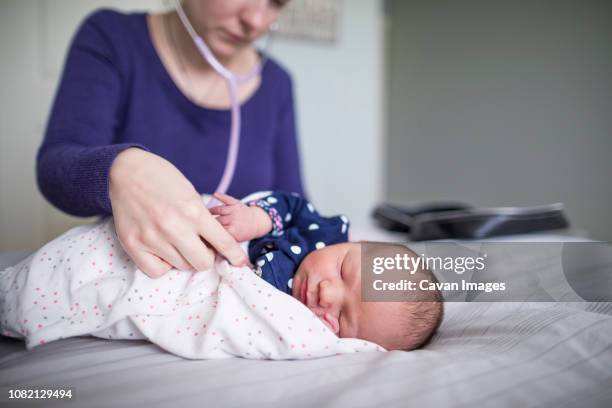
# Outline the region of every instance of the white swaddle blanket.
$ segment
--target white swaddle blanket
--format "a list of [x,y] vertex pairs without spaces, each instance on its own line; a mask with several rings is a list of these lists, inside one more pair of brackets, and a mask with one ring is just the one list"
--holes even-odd
[[174,270],[157,279],[150,278],[137,268],[123,250],[118,240],[112,219],[108,218],[93,224],[74,228],[49,243],[17,265],[0,272],[0,333],[6,336],[24,338],[28,349],[62,338],[87,335],[110,339],[146,339],[179,356],[195,359],[229,358],[235,356],[254,359],[301,359],[364,351],[385,351],[380,346],[363,340],[336,337],[309,309],[296,299],[278,290],[255,274],[247,267],[234,267],[218,257],[212,269],[196,273]]

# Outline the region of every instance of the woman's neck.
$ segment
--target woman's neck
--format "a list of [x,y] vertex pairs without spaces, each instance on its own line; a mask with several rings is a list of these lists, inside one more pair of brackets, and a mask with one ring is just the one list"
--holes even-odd
[[[176,11],[172,11],[162,17],[167,19],[168,34],[172,37],[169,42],[175,46],[177,53],[182,56],[185,62],[193,70],[199,73],[204,74],[215,71],[212,68],[201,54],[187,30],[183,25]],[[257,62],[258,57],[254,47],[247,47],[230,56],[222,56],[214,55],[220,63],[231,71],[239,74],[243,74],[249,71]]]

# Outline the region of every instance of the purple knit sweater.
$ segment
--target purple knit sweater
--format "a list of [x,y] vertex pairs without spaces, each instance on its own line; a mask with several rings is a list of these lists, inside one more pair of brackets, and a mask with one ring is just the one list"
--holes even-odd
[[[37,156],[37,181],[42,194],[59,209],[77,216],[109,215],[111,211],[108,189],[109,170],[115,157],[126,148],[135,146],[150,151],[172,162],[193,184],[199,193],[212,193],[221,178],[227,154],[230,124],[230,110],[204,108],[193,103],[180,91],[167,72],[155,50],[148,31],[145,13],[126,14],[110,10],[99,10],[88,17],[79,28],[70,47],[43,141]],[[228,193],[240,197],[257,190],[284,190],[304,194],[302,183],[295,126],[292,84],[289,74],[272,60],[268,58],[262,73],[262,81],[258,89],[242,106],[242,133],[237,168]]]

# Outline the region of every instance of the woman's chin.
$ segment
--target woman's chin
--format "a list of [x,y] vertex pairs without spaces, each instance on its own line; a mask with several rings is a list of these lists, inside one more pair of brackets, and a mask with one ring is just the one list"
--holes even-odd
[[209,46],[216,58],[220,60],[220,62],[226,62],[231,60],[238,55],[242,48],[236,45],[226,42],[222,40],[219,40]]

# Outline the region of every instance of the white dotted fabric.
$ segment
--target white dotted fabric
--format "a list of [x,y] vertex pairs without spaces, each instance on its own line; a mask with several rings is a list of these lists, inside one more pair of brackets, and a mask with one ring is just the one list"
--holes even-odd
[[194,359],[228,358],[235,356],[256,359],[307,359],[345,353],[385,350],[375,344],[356,339],[339,339],[307,308],[296,299],[274,288],[247,267],[237,268],[218,258],[211,270],[196,273],[173,270],[158,279],[151,279],[139,270],[123,251],[117,239],[112,218],[94,224],[74,228],[49,243],[19,264],[0,272],[0,291],[2,299],[0,314],[0,328],[3,335],[25,339],[28,349],[62,338],[87,335],[110,339],[146,339],[179,356]]

